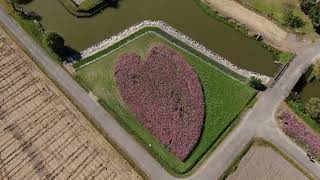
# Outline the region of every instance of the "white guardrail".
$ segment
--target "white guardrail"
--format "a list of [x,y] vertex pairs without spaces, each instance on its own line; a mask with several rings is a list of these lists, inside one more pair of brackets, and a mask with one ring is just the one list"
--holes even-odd
[[83,59],[90,56],[96,54],[96,53],[105,49],[139,31],[147,27],[154,27],[158,28],[181,41],[187,45],[193,48],[206,56],[219,63],[223,65],[227,68],[236,73],[242,76],[247,78],[254,77],[261,79],[264,84],[271,82],[273,78],[263,75],[250,71],[245,70],[233,64],[229,61],[217,54],[207,48],[199,43],[193,40],[189,37],[180,32],[174,28],[165,23],[161,21],[151,21],[147,20],[130,27],[119,33],[111,37],[106,39],[99,43],[80,52],[82,60]]

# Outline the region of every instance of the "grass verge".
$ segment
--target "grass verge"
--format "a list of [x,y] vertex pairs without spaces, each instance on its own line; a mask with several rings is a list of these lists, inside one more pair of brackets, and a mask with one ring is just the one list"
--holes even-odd
[[[122,46],[104,57],[101,52],[98,57],[98,60],[77,70],[77,79],[83,87],[91,91],[98,97],[101,105],[112,114],[118,120],[120,124],[127,129],[129,133],[133,134],[154,157],[159,160],[164,167],[170,172],[176,175],[183,175],[192,169],[202,158],[207,152],[213,146],[217,143],[224,133],[233,123],[238,117],[240,113],[252,99],[256,93],[255,91],[234,77],[226,73],[219,68],[184,48],[170,41],[159,34],[152,32],[148,32],[140,37]],[[187,160],[183,162],[173,155],[164,147],[144,128],[130,112],[126,104],[122,101],[117,89],[113,76],[113,67],[116,62],[119,55],[123,53],[134,52],[144,57],[149,46],[155,43],[160,43],[165,44],[173,48],[183,56],[194,69],[198,75],[203,87],[206,105],[206,114],[204,128],[199,143]],[[93,57],[89,59],[95,60]]]
[[17,13],[13,11],[11,14],[11,15],[15,21],[16,20],[25,31],[37,42],[48,55],[58,63],[61,64],[62,61],[60,57],[56,54],[49,50],[48,49],[44,44],[43,41],[43,34],[44,33],[40,32],[39,28],[37,28],[34,22],[30,20],[26,19],[25,19]]

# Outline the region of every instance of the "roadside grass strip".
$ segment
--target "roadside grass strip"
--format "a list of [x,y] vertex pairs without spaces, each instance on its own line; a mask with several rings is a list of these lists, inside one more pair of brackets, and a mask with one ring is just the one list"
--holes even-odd
[[[256,95],[257,92],[231,74],[218,67],[213,63],[196,55],[172,42],[155,32],[142,33],[142,34],[130,41],[126,40],[122,45],[117,44],[117,48],[109,48],[110,52],[104,50],[104,54],[99,53],[100,57],[92,56],[96,58],[88,57],[91,61],[85,60],[85,65],[78,66],[76,76],[76,80],[88,91],[90,91],[97,96],[101,105],[116,118],[121,125],[130,133],[135,136],[148,151],[171,173],[175,175],[184,175],[192,169],[204,156],[211,147],[216,147],[216,143],[221,141],[220,137],[237,118],[242,111]],[[155,44],[164,44],[176,50],[192,67],[197,74],[200,80],[203,89],[205,101],[205,114],[203,131],[196,147],[187,159],[183,162],[167,150],[156,138],[151,135],[135,117],[123,101],[117,88],[114,76],[114,67],[118,60],[119,56],[125,53],[135,53],[144,59],[149,48]]]

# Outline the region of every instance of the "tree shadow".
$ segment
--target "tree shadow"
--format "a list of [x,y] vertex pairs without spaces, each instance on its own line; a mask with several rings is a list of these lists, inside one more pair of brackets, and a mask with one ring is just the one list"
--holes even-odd
[[314,27],[316,32],[316,33],[320,34],[320,26],[316,26]]
[[26,12],[25,15],[26,15],[28,19],[32,20],[41,21],[42,19],[42,17],[37,13],[33,11],[29,12]]
[[59,57],[60,59],[64,60],[69,63],[76,61],[79,61],[81,58],[81,53],[78,51],[69,46],[65,46],[64,48],[56,52],[56,53]]

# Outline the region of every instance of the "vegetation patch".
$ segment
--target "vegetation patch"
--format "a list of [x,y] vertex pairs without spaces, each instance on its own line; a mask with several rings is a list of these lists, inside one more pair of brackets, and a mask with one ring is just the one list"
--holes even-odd
[[317,134],[310,128],[304,123],[300,121],[294,113],[290,111],[285,109],[286,110],[281,110],[279,115],[280,123],[281,127],[287,135],[294,139],[297,143],[301,145],[314,157],[320,160],[320,138],[318,134]]
[[[275,48],[274,47],[263,42],[263,38],[259,38],[256,36],[249,35],[249,29],[244,26],[241,24],[228,17],[223,16],[223,15],[216,11],[215,11],[205,3],[204,4],[202,0],[194,0],[197,4],[208,16],[212,17],[229,26],[241,33],[245,36],[256,40],[259,42],[259,45],[265,48],[270,52],[272,53],[274,61],[281,64],[285,64],[289,62],[294,58],[295,54],[288,52],[280,51],[279,49]],[[238,0],[236,1],[242,2],[242,0]]]
[[320,135],[320,97],[302,98],[301,93],[304,89],[312,83],[319,83],[320,75],[320,68],[319,63],[310,67],[308,71],[301,77],[290,95],[287,99],[287,104],[292,110],[291,112],[288,108],[284,108],[280,112],[281,125],[282,125],[284,131],[311,154],[319,160],[320,160]]
[[204,100],[201,85],[196,74],[183,58],[173,50],[163,45],[159,45],[151,48],[145,61],[141,60],[139,56],[135,54],[127,54],[121,55],[115,67],[115,74],[116,82],[122,98],[136,118],[142,123],[144,127],[175,155],[181,160],[184,161],[196,145],[201,134],[204,114]]
[[303,92],[304,88],[306,88],[313,83],[319,83],[320,75],[320,68],[319,63],[315,65],[311,66],[309,70],[301,77],[295,87],[294,87],[293,91],[287,99],[287,103],[292,110],[302,119],[303,119],[306,124],[312,128],[312,129],[320,134],[320,98],[316,96],[315,97],[305,98],[307,97],[302,97],[301,92]]
[[68,11],[70,13],[75,16],[80,17],[89,17],[94,15],[99,12],[104,8],[108,6],[117,7],[118,5],[118,0],[86,0],[79,4],[76,3],[72,0],[59,0],[59,1]]
[[[113,114],[117,120],[145,146],[154,157],[160,161],[163,166],[167,168],[170,172],[177,174],[184,174],[191,170],[195,165],[207,152],[211,147],[215,147],[224,133],[238,117],[241,112],[255,95],[256,91],[236,78],[231,73],[223,71],[213,60],[204,59],[200,56],[196,55],[182,44],[178,45],[174,43],[154,32],[145,32],[136,37],[135,39],[127,40],[122,44],[118,44],[116,48],[108,49],[112,51],[106,51],[98,56],[92,55],[96,58],[89,57],[90,61],[86,61],[88,64],[77,69],[77,79],[87,89],[93,92],[98,98],[103,107]],[[119,61],[119,57],[125,53],[134,53],[143,58],[147,57],[146,53],[152,44],[159,44],[163,44],[173,49],[182,56],[182,58],[188,62],[197,75],[201,83],[205,102],[205,112],[203,128],[200,139],[192,152],[185,161],[182,161],[172,153],[154,137],[132,113],[126,104],[122,99],[114,76],[114,68]]]
[[278,24],[284,26],[289,29],[297,33],[302,34],[306,34],[312,38],[318,38],[319,36],[314,30],[312,21],[308,18],[301,9],[299,0],[276,0],[278,1],[270,0],[263,0],[265,1],[257,0],[236,0],[243,5],[271,19]]

